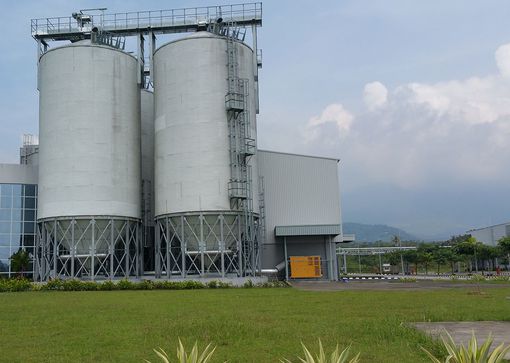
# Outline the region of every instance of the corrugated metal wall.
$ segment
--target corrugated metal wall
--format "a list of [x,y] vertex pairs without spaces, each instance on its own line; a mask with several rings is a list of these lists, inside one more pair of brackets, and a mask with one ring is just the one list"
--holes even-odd
[[497,246],[498,240],[502,238],[510,235],[510,223],[504,223],[506,224],[501,224],[469,231],[467,233],[471,234],[475,238],[480,242],[484,243],[484,244],[493,246]]
[[[266,222],[266,243],[263,249],[263,268],[271,268],[284,259],[280,240],[276,241],[274,233],[275,226],[330,224],[341,224],[341,216],[338,173],[338,160],[333,159],[289,154],[259,150],[257,154],[260,174],[264,179]],[[316,242],[322,242],[323,238],[319,237]]]

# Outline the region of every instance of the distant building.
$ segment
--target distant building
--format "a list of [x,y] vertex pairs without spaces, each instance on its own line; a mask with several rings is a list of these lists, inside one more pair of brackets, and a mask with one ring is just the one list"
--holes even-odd
[[495,225],[482,228],[474,229],[466,232],[473,237],[478,241],[490,246],[495,246],[498,244],[498,240],[502,238],[502,237],[506,237],[510,236],[510,222]]

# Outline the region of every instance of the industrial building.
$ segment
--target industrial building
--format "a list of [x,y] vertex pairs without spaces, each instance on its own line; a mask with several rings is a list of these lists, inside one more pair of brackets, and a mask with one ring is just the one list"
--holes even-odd
[[[259,111],[259,70],[263,63],[257,43],[257,28],[262,25],[262,3],[170,10],[107,14],[104,9],[81,11],[69,17],[31,20],[32,36],[38,43],[39,143],[26,138],[20,152],[20,165],[0,165],[0,273],[11,276],[9,257],[20,248],[26,249],[32,257],[31,273],[36,280],[45,281],[52,278],[77,278],[97,280],[121,278],[251,278],[272,274],[287,278],[311,278],[336,280],[338,276],[336,245],[343,241],[337,159],[257,150],[257,115]],[[128,52],[125,39],[136,40],[136,52]]]
[[510,222],[494,225],[486,227],[474,229],[465,232],[473,237],[478,241],[490,246],[497,246],[500,239],[506,237],[510,237]]

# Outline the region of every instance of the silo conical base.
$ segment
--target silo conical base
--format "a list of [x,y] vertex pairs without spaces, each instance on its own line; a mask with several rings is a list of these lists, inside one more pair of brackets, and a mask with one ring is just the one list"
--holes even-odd
[[126,278],[132,276],[140,276],[142,271],[141,236],[140,223],[137,219],[113,217],[79,217],[74,218],[52,218],[38,221],[38,241],[36,251],[36,274],[38,280],[45,281],[51,278],[75,278],[96,280],[101,279]]

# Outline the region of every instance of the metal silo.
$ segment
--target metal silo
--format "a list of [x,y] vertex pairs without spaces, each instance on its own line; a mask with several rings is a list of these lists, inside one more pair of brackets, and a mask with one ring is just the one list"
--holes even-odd
[[84,40],[70,45],[52,49],[44,53],[39,60],[40,122],[40,149],[38,223],[39,227],[41,278],[64,277],[111,278],[117,276],[137,275],[141,271],[140,260],[141,177],[140,162],[140,88],[137,82],[138,65],[136,58],[118,49]]
[[256,90],[252,49],[229,33],[223,36],[205,32],[198,32],[190,36],[168,43],[156,50],[154,58],[155,130],[155,204],[156,228],[156,276],[177,274],[183,277],[192,274],[225,276],[231,274],[242,276],[255,274],[257,263],[258,196],[256,162]]

